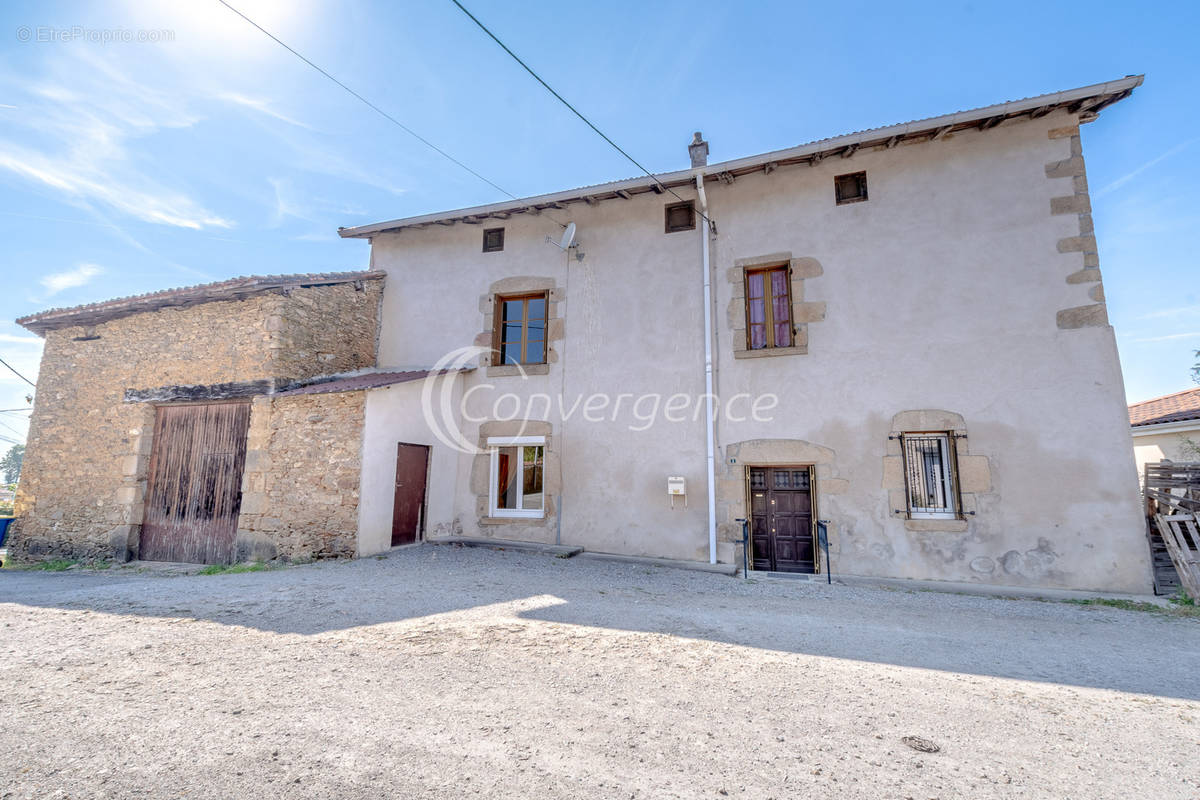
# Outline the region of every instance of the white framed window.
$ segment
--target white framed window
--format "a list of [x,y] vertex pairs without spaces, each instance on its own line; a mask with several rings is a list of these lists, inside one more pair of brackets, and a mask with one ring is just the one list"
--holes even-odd
[[952,438],[948,433],[904,433],[901,437],[905,473],[907,501],[909,517],[914,519],[929,518],[953,518],[957,516],[955,460]]
[[498,518],[543,518],[545,513],[543,481],[545,450],[545,437],[535,436],[516,437],[489,437],[487,442],[490,453],[489,499],[490,516]]

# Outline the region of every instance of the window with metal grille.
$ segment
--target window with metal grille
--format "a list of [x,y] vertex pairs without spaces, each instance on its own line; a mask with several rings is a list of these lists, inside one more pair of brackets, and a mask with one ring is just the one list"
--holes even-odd
[[688,201],[665,206],[665,232],[670,233],[695,229],[695,211],[693,202]]
[[868,200],[866,171],[835,176],[835,195],[837,204],[843,204]]
[[504,250],[504,235],[505,229],[502,227],[498,228],[486,229],[483,232],[483,252],[496,252]]
[[746,271],[747,346],[751,350],[791,346],[793,342],[791,315],[790,270],[788,266]]
[[499,356],[498,365],[531,364],[546,363],[547,292],[533,294],[497,297],[496,324],[493,346]]
[[910,518],[937,518],[956,517],[959,507],[957,496],[954,437],[947,433],[905,433],[901,437],[905,476],[908,513]]

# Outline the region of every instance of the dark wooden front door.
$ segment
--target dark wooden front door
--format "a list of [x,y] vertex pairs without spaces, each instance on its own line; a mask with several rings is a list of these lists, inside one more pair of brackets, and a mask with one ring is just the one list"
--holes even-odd
[[203,563],[232,563],[241,498],[241,490],[250,408],[249,403],[214,403],[198,405],[159,406],[156,411],[146,505],[139,547],[139,558],[146,560]]
[[812,503],[809,467],[750,467],[749,480],[753,568],[757,570],[811,573],[815,572],[814,547],[812,528]]
[[429,446],[399,443],[397,458],[391,545],[394,546],[416,542],[424,521],[424,515]]

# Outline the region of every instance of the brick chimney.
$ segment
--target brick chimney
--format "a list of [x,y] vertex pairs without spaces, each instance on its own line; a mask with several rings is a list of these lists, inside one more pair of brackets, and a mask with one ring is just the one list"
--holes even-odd
[[691,161],[691,166],[694,168],[706,166],[709,149],[708,143],[703,140],[701,131],[695,132],[693,141],[688,148]]

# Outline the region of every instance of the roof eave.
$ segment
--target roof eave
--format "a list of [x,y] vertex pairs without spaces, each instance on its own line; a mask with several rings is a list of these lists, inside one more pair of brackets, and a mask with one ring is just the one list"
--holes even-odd
[[784,149],[691,169],[658,174],[654,177],[639,177],[509,201],[416,216],[337,230],[341,238],[365,238],[381,233],[430,224],[478,223],[487,218],[516,213],[535,213],[569,202],[597,202],[599,195],[652,191],[662,185],[670,187],[691,182],[697,174],[713,177],[781,162],[811,159],[855,147],[884,145],[891,148],[901,140],[926,135],[941,136],[954,130],[984,123],[998,122],[1025,114],[1041,116],[1063,107],[1093,116],[1104,108],[1126,97],[1144,81],[1144,75],[1130,75],[1122,79],[940,116],[847,134]]
[[172,308],[185,307],[226,300],[237,300],[256,295],[299,287],[322,286],[386,279],[386,272],[377,270],[348,272],[283,275],[248,276],[213,283],[167,290],[67,308],[53,309],[18,318],[15,323],[43,337],[47,331],[71,327],[94,325],[142,312]]
[[1200,431],[1200,418],[1179,420],[1171,420],[1160,422],[1148,422],[1131,425],[1131,432],[1134,437],[1141,436],[1175,432]]

